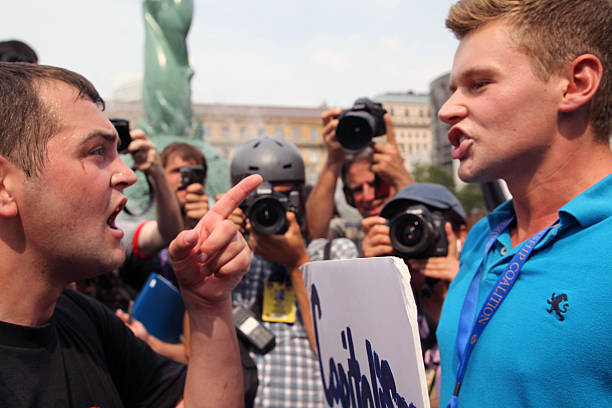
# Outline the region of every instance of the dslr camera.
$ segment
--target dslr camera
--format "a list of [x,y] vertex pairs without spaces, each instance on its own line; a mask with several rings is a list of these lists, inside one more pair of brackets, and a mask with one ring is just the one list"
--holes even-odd
[[339,121],[336,131],[336,138],[345,150],[352,153],[359,152],[369,145],[372,139],[377,136],[380,136],[386,133],[386,126],[384,120],[384,115],[386,111],[381,104],[373,101],[368,98],[359,98],[354,103],[353,107],[347,110],[342,111],[337,117]]
[[122,154],[128,153],[128,147],[132,140],[130,133],[130,126],[129,121],[125,119],[111,118],[110,121],[114,126],[118,134],[120,142],[118,148],[118,152]]
[[421,204],[414,204],[405,209],[404,211],[392,218],[388,223],[390,227],[390,239],[395,252],[400,256],[404,258],[420,258],[439,257],[446,256],[448,251],[448,242],[445,230],[446,219],[440,211],[433,209]]
[[200,165],[195,165],[191,166],[185,166],[180,168],[180,176],[181,184],[177,190],[184,190],[190,185],[194,183],[198,183],[204,185],[205,173],[204,167]]
[[240,207],[245,213],[249,220],[254,230],[261,234],[266,235],[284,234],[288,228],[288,223],[286,219],[286,211],[298,212],[300,201],[300,195],[298,190],[292,190],[287,193],[280,193],[273,190],[272,185],[268,182],[264,182],[244,200]]

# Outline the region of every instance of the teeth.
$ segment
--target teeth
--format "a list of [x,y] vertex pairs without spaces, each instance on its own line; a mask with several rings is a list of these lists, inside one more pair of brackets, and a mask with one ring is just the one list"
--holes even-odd
[[459,139],[459,144],[461,144],[464,140],[468,139],[466,137],[462,135]]

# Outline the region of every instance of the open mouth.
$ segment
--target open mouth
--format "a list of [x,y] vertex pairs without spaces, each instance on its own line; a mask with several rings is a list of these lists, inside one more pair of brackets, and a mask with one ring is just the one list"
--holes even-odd
[[110,216],[109,216],[107,220],[107,225],[112,229],[118,230],[116,229],[118,229],[116,225],[116,219],[119,214],[124,208],[127,200],[123,199],[116,208]]
[[461,143],[462,142],[467,139],[467,137],[460,128],[453,128],[449,131],[448,135],[448,139],[451,144],[455,147],[458,147]]

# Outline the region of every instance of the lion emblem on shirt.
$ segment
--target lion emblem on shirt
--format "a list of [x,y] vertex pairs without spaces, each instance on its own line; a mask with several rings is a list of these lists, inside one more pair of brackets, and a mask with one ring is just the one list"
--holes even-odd
[[546,311],[550,313],[554,311],[559,319],[561,321],[566,320],[562,313],[566,313],[569,306],[568,302],[568,296],[564,293],[557,295],[553,291],[551,298],[547,300],[547,303],[550,304],[550,308]]

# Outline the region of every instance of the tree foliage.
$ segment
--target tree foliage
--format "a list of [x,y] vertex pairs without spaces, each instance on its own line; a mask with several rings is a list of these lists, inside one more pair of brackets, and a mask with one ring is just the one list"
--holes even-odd
[[478,183],[472,183],[465,186],[459,191],[456,188],[453,177],[443,168],[439,166],[430,164],[428,165],[416,164],[412,172],[412,176],[416,182],[426,182],[440,184],[448,188],[457,198],[461,203],[467,215],[482,214],[486,213],[486,207],[481,187]]

